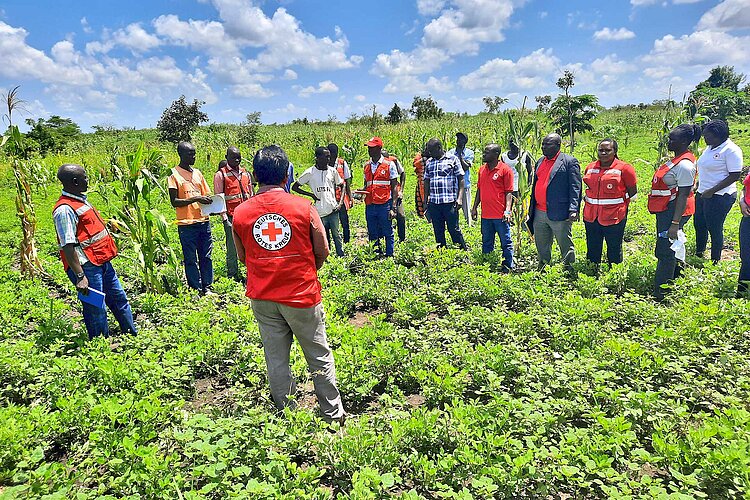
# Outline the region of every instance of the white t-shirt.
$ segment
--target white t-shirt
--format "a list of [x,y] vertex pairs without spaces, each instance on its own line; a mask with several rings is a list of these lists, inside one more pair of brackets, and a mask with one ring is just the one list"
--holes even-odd
[[[525,159],[526,161],[526,153],[524,152],[521,156],[514,159],[510,159],[506,153],[501,154],[501,161],[509,166],[512,170],[514,174],[513,179],[513,191],[518,191],[519,187],[519,175],[517,166],[520,162],[522,167],[525,169],[526,167]],[[520,161],[523,160],[523,162]]]
[[307,184],[313,193],[318,197],[319,201],[315,201],[315,206],[319,216],[323,217],[332,213],[338,207],[338,202],[335,197],[335,187],[344,183],[344,181],[341,177],[336,169],[330,167],[325,170],[320,170],[313,166],[304,171],[297,181],[301,185]]
[[676,187],[692,187],[694,183],[696,168],[694,163],[687,159],[683,159],[676,165],[671,168],[663,177],[663,181],[670,189]]
[[[703,193],[705,190],[710,189],[717,185],[731,173],[738,173],[742,171],[743,165],[743,154],[741,149],[728,138],[724,143],[712,149],[708,147],[704,150],[697,162],[697,166],[699,178],[698,193]],[[737,191],[736,183],[732,183],[731,185],[715,193],[716,195],[733,194]]]

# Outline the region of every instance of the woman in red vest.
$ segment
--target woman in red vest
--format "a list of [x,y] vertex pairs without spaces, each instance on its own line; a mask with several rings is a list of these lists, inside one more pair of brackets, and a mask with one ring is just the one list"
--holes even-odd
[[617,142],[611,138],[600,141],[597,148],[598,160],[588,165],[585,170],[583,181],[586,186],[583,215],[586,232],[587,250],[587,259],[598,266],[601,262],[604,240],[607,245],[607,259],[610,266],[623,261],[622,244],[630,199],[637,193],[635,169],[630,165],[617,157],[618,147]]
[[689,149],[690,145],[701,138],[701,128],[696,125],[683,124],[672,130],[668,137],[668,150],[674,153],[674,157],[658,168],[654,175],[648,201],[648,210],[656,216],[656,227],[657,237],[655,255],[658,260],[654,281],[654,295],[657,300],[662,301],[665,292],[663,286],[679,276],[681,268],[671,247],[673,242],[678,239],[678,233],[696,210],[692,191],[696,172],[695,157]]
[[288,175],[288,156],[279,146],[269,146],[257,151],[253,161],[254,175],[259,184],[258,193],[234,211],[233,232],[239,259],[247,268],[246,294],[252,301],[252,309],[258,325],[266,359],[269,383],[273,399],[277,407],[295,406],[294,395],[296,387],[289,365],[291,345],[295,337],[299,343],[308,363],[321,412],[325,420],[343,422],[344,412],[340,394],[336,385],[334,359],[326,338],[325,315],[321,301],[321,287],[317,274],[329,254],[329,250],[322,222],[315,208],[306,199],[286,193],[284,189]]

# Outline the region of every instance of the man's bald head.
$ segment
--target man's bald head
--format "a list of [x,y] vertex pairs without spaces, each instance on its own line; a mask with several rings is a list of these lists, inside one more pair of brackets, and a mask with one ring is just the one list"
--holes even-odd
[[189,142],[183,141],[178,144],[177,149],[178,156],[180,157],[180,166],[184,168],[192,166],[195,162],[196,151],[194,146]]
[[228,165],[231,169],[237,170],[241,162],[241,154],[238,148],[234,146],[231,146],[227,149],[225,157]]
[[444,149],[442,144],[440,140],[436,138],[430,138],[425,145],[425,149],[429,157],[436,159],[441,159],[444,153]]
[[483,154],[483,162],[487,164],[493,168],[498,162],[499,158],[501,154],[501,150],[500,145],[493,143],[487,145],[484,149]]
[[560,135],[556,133],[551,133],[544,137],[542,144],[542,152],[546,158],[551,159],[555,157],[559,152],[561,148],[562,140]]
[[82,166],[75,164],[64,164],[59,167],[57,174],[57,177],[63,186],[64,190],[72,194],[80,194],[86,192],[88,187],[88,178],[85,170]]

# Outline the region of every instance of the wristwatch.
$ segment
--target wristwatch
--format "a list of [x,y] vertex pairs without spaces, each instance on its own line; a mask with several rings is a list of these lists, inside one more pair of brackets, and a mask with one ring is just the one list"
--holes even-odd
[[76,273],[76,276],[79,283],[85,276],[85,273],[83,272],[79,273]]

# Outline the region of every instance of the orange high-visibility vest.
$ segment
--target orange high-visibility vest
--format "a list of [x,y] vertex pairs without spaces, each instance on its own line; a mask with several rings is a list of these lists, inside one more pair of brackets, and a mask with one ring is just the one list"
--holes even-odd
[[[89,205],[74,198],[63,195],[56,202],[53,212],[62,205],[67,205],[73,209],[78,217],[78,222],[76,228],[76,238],[87,259],[95,266],[100,266],[116,257],[118,253],[116,245],[104,222],[96,209]],[[61,248],[60,254],[65,270],[70,267]]]
[[391,189],[390,168],[391,164],[389,160],[385,159],[377,166],[375,173],[372,172],[371,165],[369,161],[365,163],[364,168],[365,188],[368,192],[365,198],[366,205],[373,204],[386,204],[391,198]]
[[629,201],[626,187],[622,177],[622,170],[626,163],[616,158],[608,169],[603,169],[599,161],[593,162],[587,166],[582,180],[586,186],[586,190],[584,199],[585,203],[583,213],[584,222],[593,222],[598,220],[600,224],[606,226],[617,224],[626,218]]
[[238,173],[233,170],[230,167],[226,166],[220,169],[223,178],[225,199],[226,203],[227,213],[232,216],[236,207],[253,195],[251,186],[249,173],[244,169],[240,167]]
[[[695,157],[689,150],[683,154],[665,163],[657,169],[652,180],[652,186],[648,198],[648,210],[652,213],[657,213],[665,211],[672,200],[676,199],[678,191],[678,187],[671,188],[663,181],[663,177],[675,166],[685,158],[695,163]],[[695,212],[695,203],[694,196],[691,189],[685,211],[682,216],[691,215]],[[691,208],[691,200],[692,202],[692,211]]]

